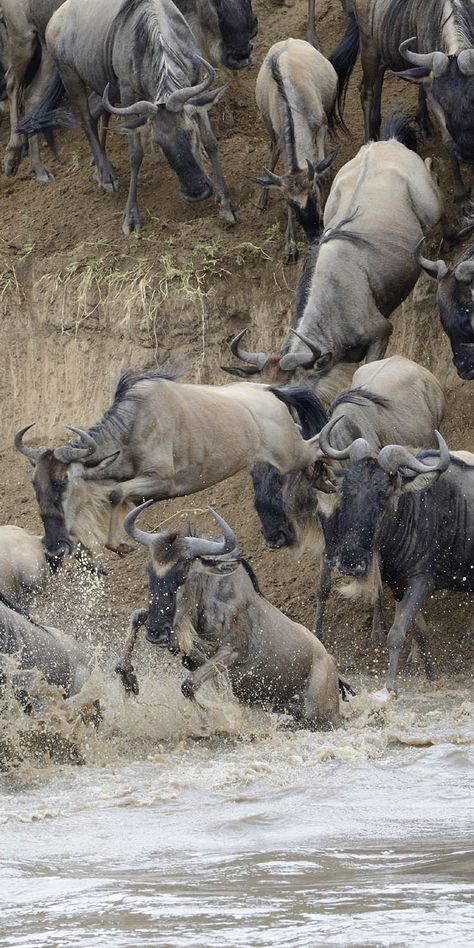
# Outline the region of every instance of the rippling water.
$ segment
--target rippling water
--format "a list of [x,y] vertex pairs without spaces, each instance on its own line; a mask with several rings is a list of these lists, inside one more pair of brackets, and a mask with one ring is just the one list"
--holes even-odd
[[[23,760],[1,778],[0,807],[0,945],[27,948],[78,946],[284,946],[472,945],[474,862],[472,788],[472,680],[444,680],[431,686],[420,679],[405,680],[399,701],[370,690],[373,681],[356,682],[359,693],[346,710],[345,726],[331,734],[288,731],[274,716],[240,707],[224,688],[203,687],[199,704],[192,705],[179,695],[180,666],[161,657],[161,674],[144,676],[139,699],[123,698],[117,683],[96,672],[94,686],[104,693],[104,721],[99,736],[65,716],[62,705],[49,703],[41,724],[10,719],[10,743],[20,740],[18,728],[34,730],[34,739],[22,737]],[[67,748],[76,741],[83,766],[51,760],[47,732],[63,735]]]

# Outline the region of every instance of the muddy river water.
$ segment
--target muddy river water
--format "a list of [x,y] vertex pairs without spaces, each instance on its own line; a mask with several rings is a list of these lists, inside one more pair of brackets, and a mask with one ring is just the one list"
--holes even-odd
[[[399,701],[387,697],[370,678],[355,681],[358,695],[345,710],[345,725],[335,733],[293,732],[273,715],[240,707],[224,687],[204,686],[194,707],[179,694],[180,668],[172,658],[163,658],[161,676],[144,671],[139,699],[123,698],[117,683],[101,672],[93,685],[105,692],[104,717],[100,735],[62,718],[63,710],[49,704],[28,755],[0,777],[0,945],[4,948],[171,946],[342,946],[471,945],[474,916],[473,758],[472,679],[442,679],[432,686],[419,677],[403,679]],[[48,731],[66,734],[77,743],[82,764],[52,759],[38,750]],[[32,725],[10,721],[10,751]]]

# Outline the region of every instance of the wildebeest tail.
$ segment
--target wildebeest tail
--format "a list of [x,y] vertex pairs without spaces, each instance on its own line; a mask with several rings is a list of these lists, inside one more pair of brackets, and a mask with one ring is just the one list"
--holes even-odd
[[356,693],[350,685],[344,679],[338,678],[338,685],[339,691],[343,700],[346,701],[348,700],[348,695],[356,696]]
[[302,436],[306,440],[318,434],[327,422],[328,416],[320,401],[309,389],[302,386],[292,385],[282,387],[270,387],[269,390],[290,409],[293,408],[297,415],[302,431]]
[[382,141],[396,140],[412,151],[417,152],[417,135],[414,123],[414,116],[397,110],[392,110],[385,121],[383,128],[381,139]]
[[348,131],[343,119],[343,113],[348,84],[351,75],[356,62],[359,51],[360,43],[359,28],[354,15],[351,13],[346,31],[340,42],[328,58],[336,72],[338,77],[338,87],[336,100],[328,119],[330,128],[334,128],[338,124],[346,131]]
[[65,89],[58,71],[55,71],[50,84],[33,108],[20,122],[17,127],[17,131],[28,136],[42,132],[76,127],[78,123],[73,115],[66,110],[59,107],[65,94]]

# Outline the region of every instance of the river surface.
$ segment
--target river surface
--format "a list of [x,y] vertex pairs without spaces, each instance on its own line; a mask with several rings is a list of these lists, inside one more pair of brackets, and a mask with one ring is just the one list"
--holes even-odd
[[[432,686],[419,677],[403,679],[399,701],[375,690],[369,678],[354,681],[359,694],[345,710],[345,724],[335,733],[292,732],[273,715],[240,707],[225,689],[205,685],[195,706],[179,695],[180,668],[167,659],[158,688],[156,675],[144,675],[139,699],[123,697],[117,683],[104,678],[94,683],[106,694],[101,732],[62,720],[63,710],[49,707],[35,741],[24,742],[29,721],[21,719],[23,756],[0,779],[0,945],[5,948],[170,946],[233,946],[424,946],[472,945],[474,877],[472,679],[443,679]],[[82,765],[52,759],[39,749],[47,731],[66,734],[78,744]],[[10,719],[11,745],[20,738]]]

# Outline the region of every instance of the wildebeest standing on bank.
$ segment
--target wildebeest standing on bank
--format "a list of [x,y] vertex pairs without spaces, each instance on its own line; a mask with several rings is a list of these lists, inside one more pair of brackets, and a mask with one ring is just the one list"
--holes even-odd
[[251,0],[175,0],[176,5],[188,22],[200,48],[214,66],[221,66],[233,70],[238,70],[246,67],[252,62],[252,46],[251,41],[258,33],[258,20],[253,12]]
[[[394,691],[400,653],[408,629],[428,595],[439,589],[470,593],[474,592],[474,455],[462,452],[450,454],[443,439],[438,435],[440,450],[419,452],[416,456],[400,445],[387,445],[377,454],[364,439],[359,439],[345,449],[350,466],[340,485],[340,502],[329,518],[321,517],[326,543],[326,557],[344,575],[362,577],[368,573],[374,556],[378,555],[382,579],[390,588],[397,602],[394,622],[388,634],[389,662],[387,686]],[[432,664],[424,632],[418,630],[417,637],[423,652],[427,674],[432,673]]]
[[[293,212],[303,227],[307,241],[311,242],[318,237],[321,229],[321,200],[319,179],[328,169],[333,157],[325,154],[326,133],[341,121],[341,113],[347,80],[358,52],[358,32],[353,20],[344,38],[328,60],[304,40],[290,38],[272,45],[258,73],[256,88],[256,101],[271,139],[271,157],[269,169],[262,179],[256,179],[264,186],[258,207],[263,208],[266,204],[268,188],[275,187],[281,191],[288,205],[288,220],[285,250],[285,262],[296,261],[298,253],[293,230]],[[274,170],[281,155],[285,170],[282,176],[275,175]]]
[[335,663],[322,644],[304,627],[290,620],[262,596],[252,569],[240,554],[234,532],[220,516],[209,508],[224,535],[217,541],[166,530],[153,534],[138,529],[134,522],[139,513],[150,504],[143,504],[126,517],[125,526],[130,536],[149,550],[148,570],[150,599],[149,608],[136,613],[123,658],[117,669],[127,687],[134,682],[131,654],[139,625],[145,622],[147,641],[183,654],[188,668],[194,669],[181,685],[184,696],[193,697],[196,690],[219,670],[227,670],[235,696],[244,702],[269,704],[274,710],[290,712],[305,727],[330,727],[339,723],[339,680]]
[[[421,91],[420,119],[425,128],[428,123],[425,96],[439,126],[444,143],[451,157],[455,184],[455,194],[459,199],[466,194],[459,167],[459,161],[474,164],[474,3],[470,0],[354,0],[354,9],[360,31],[363,78],[361,93],[364,116],[366,141],[378,136],[380,128],[380,111],[382,87],[385,70],[399,71],[401,77],[419,83]],[[406,69],[407,60],[414,68]]]
[[90,548],[106,543],[113,549],[121,550],[118,536],[130,501],[150,497],[165,499],[199,491],[261,461],[267,461],[283,473],[312,464],[317,448],[311,441],[304,441],[288,409],[294,408],[308,436],[319,429],[319,405],[309,391],[295,387],[279,389],[245,383],[222,386],[213,386],[179,383],[163,370],[156,369],[141,373],[128,372],[119,381],[113,403],[100,420],[86,431],[73,429],[79,436],[76,440],[53,450],[28,447],[22,438],[31,425],[21,428],[15,438],[15,445],[28,459],[35,469],[33,481],[45,533],[44,547],[51,556],[59,557],[72,552],[75,540]]
[[325,230],[319,242],[311,248],[299,289],[303,310],[297,331],[280,361],[280,368],[291,372],[299,366],[325,374],[339,362],[374,361],[383,357],[392,328],[388,318],[413,289],[421,270],[414,254],[419,241],[442,217],[442,206],[440,190],[430,159],[422,160],[411,147],[416,147],[415,136],[405,118],[392,115],[386,124],[383,141],[366,144],[336,175],[324,212]]
[[453,355],[453,360],[460,378],[467,380],[474,380],[474,244],[471,244],[457,262],[450,267],[441,259],[432,261],[423,256],[419,247],[417,255],[418,261],[425,272],[438,281],[437,297],[436,298],[441,317],[442,326],[450,341]]
[[[18,127],[28,135],[44,128],[70,127],[73,118],[58,107],[65,91],[79,116],[93,153],[98,183],[107,191],[117,191],[118,179],[97,134],[97,120],[90,112],[87,88],[104,97],[104,106],[113,112],[134,117],[128,128],[129,141],[130,185],[123,221],[123,230],[127,234],[140,226],[137,198],[137,180],[144,154],[139,127],[149,121],[154,142],[159,145],[178,177],[183,198],[192,203],[207,198],[212,192],[211,183],[202,166],[202,151],[211,160],[215,181],[215,190],[224,220],[235,223],[230,196],[219,161],[217,143],[206,111],[219,99],[223,89],[209,90],[215,75],[213,67],[203,61],[189,25],[171,0],[100,0],[67,0],[50,20],[46,33],[46,45],[58,71],[52,84],[33,110]],[[207,76],[200,82],[200,70],[204,66]],[[113,107],[114,102],[121,102],[120,110]]]
[[[324,432],[331,431],[331,461],[326,465],[318,463],[313,476],[304,471],[283,476],[267,465],[258,465],[252,472],[255,505],[259,516],[266,545],[273,549],[307,542],[313,554],[322,553],[314,631],[322,638],[324,613],[331,588],[330,568],[324,554],[324,540],[319,520],[320,510],[327,516],[336,509],[339,500],[336,486],[347,464],[346,449],[356,438],[364,438],[376,453],[387,444],[397,442],[407,446],[416,444],[428,447],[434,443],[434,431],[442,421],[445,404],[442,389],[434,376],[427,369],[401,356],[393,356],[385,360],[361,366],[354,374],[351,388],[337,397],[330,410],[330,419],[322,414],[320,445],[324,439]],[[372,633],[374,640],[380,641],[382,636],[381,592],[378,571],[375,562],[371,584],[366,591],[370,593],[374,607]]]

